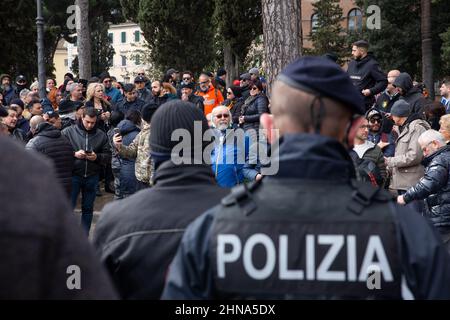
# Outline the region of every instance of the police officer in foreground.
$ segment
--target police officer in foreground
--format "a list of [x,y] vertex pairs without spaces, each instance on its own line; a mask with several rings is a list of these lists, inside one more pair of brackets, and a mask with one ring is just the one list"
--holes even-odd
[[[273,117],[263,114],[260,122],[268,129],[279,129],[280,138],[279,157],[279,172],[274,176],[268,176],[262,182],[247,186],[238,186],[218,205],[201,216],[188,227],[170,269],[162,299],[174,299],[311,298],[324,299],[450,299],[450,259],[436,232],[425,219],[416,212],[397,206],[389,194],[364,183],[354,182],[355,171],[344,144],[354,114],[364,114],[364,104],[361,96],[353,86],[348,76],[333,62],[317,57],[305,57],[294,62],[283,71],[274,84],[272,106]],[[273,141],[276,137],[269,133],[269,139]]]

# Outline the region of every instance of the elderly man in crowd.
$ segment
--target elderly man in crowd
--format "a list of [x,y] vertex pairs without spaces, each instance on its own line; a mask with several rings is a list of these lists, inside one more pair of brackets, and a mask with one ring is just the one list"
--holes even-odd
[[250,142],[249,138],[242,129],[234,130],[231,129],[231,114],[229,110],[226,106],[218,106],[212,110],[212,120],[215,138],[214,147],[211,158],[213,171],[218,185],[222,187],[229,188],[241,183],[246,179],[250,181],[261,178],[261,174],[248,163]]
[[450,182],[449,178],[450,168],[450,147],[446,145],[444,137],[438,132],[434,130],[429,130],[421,134],[418,141],[425,157],[423,162],[426,167],[424,177],[420,179],[418,183],[412,187],[403,195],[399,196],[397,200],[399,204],[407,204],[415,200],[424,200],[424,213],[431,221],[440,233],[449,253],[450,251]]

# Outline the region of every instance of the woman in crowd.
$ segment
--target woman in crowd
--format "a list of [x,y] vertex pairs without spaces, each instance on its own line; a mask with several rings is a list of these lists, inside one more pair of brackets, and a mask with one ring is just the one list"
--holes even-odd
[[87,97],[85,105],[86,108],[92,107],[96,109],[98,113],[98,128],[102,130],[107,134],[109,127],[109,119],[111,115],[111,107],[110,103],[106,100],[105,88],[103,84],[99,83],[92,83],[88,86],[87,93]]
[[263,83],[259,80],[255,80],[251,88],[250,95],[246,100],[243,106],[242,105],[240,116],[238,120],[240,126],[246,131],[250,129],[258,130],[260,126],[260,116],[264,113],[270,113],[268,105],[269,104],[267,96],[263,92]]
[[237,127],[239,123],[239,118],[241,114],[241,110],[242,106],[244,103],[242,96],[242,91],[240,87],[238,86],[232,86],[227,89],[226,94],[226,99],[223,103],[224,106],[228,107],[232,116],[232,119],[233,127]]
[[48,78],[46,82],[46,86],[47,96],[48,99],[51,103],[53,107],[53,109],[57,110],[58,106],[58,105],[56,97],[58,89],[57,89],[55,80],[51,78]]

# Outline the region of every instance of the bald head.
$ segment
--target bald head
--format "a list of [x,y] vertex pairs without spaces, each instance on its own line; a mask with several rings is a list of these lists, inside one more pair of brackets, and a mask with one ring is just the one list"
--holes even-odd
[[387,88],[388,92],[392,95],[393,93],[394,95],[395,89],[393,85],[393,84],[396,79],[400,74],[401,72],[398,70],[392,70],[387,73],[388,84]]
[[44,119],[42,116],[36,115],[37,116],[33,116],[30,121],[30,129],[33,134],[35,133],[38,126],[40,124],[46,121]]
[[[316,118],[320,108],[320,101],[311,94],[291,87],[283,82],[277,81],[274,86],[271,105],[271,109],[273,116],[274,128],[279,129],[281,135],[289,133],[315,133],[314,120],[311,117],[311,106],[314,102],[313,110]],[[324,106],[324,112],[321,123],[321,135],[327,136],[342,141],[344,140],[352,114],[350,110],[339,102],[326,98],[322,98]]]

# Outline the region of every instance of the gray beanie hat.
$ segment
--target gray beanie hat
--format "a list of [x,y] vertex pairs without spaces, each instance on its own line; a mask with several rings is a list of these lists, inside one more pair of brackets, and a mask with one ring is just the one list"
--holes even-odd
[[402,99],[396,101],[392,107],[391,109],[391,113],[393,116],[402,117],[407,117],[409,116],[411,112],[410,109],[411,109],[409,103]]

